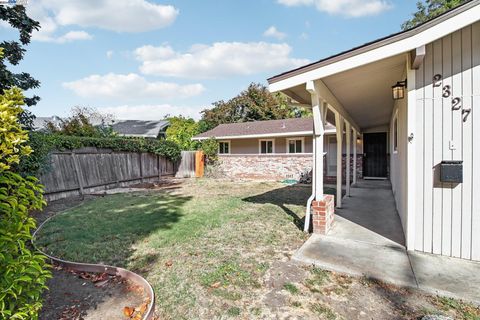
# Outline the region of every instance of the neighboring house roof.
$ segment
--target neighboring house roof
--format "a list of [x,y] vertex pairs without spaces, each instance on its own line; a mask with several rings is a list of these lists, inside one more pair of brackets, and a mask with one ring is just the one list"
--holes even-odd
[[[292,118],[293,119],[259,121],[225,124],[221,124],[213,129],[195,136],[192,140],[203,140],[213,137],[217,139],[233,139],[250,138],[273,137],[288,136],[309,135],[313,134],[313,118]],[[335,127],[328,123],[326,127],[326,132],[335,132]]]
[[135,120],[117,120],[111,125],[113,130],[119,134],[119,135],[137,137],[147,137],[154,138],[158,137],[161,133],[165,131],[169,124],[168,120],[153,121]]
[[[320,60],[316,62],[288,71],[272,77],[268,79],[269,84],[273,84],[283,80],[304,74],[329,65],[361,54],[370,51],[391,45],[404,40],[413,40],[394,49],[400,52],[405,52],[415,48],[419,45],[431,42],[443,36],[463,27],[461,24],[455,24],[442,26],[440,25],[450,19],[479,6],[480,0],[472,0],[456,7],[432,19],[413,28],[387,36],[351,49]],[[479,19],[475,11],[468,15],[468,19],[463,19],[462,24],[467,25],[472,23]],[[435,32],[425,33],[427,31],[434,28],[436,26],[442,27]],[[390,51],[382,56],[378,56],[378,59],[382,58],[387,55],[392,55],[396,54]],[[335,72],[343,71],[337,69]],[[289,85],[294,85],[294,82]]]
[[49,117],[35,117],[35,119],[33,121],[33,129],[35,130],[39,130],[46,129],[46,125],[50,122],[57,126],[60,125],[61,120],[63,120],[60,117],[56,116],[53,116]]

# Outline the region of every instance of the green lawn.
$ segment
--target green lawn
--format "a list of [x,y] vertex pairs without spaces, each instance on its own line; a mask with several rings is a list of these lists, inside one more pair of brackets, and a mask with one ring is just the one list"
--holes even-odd
[[[348,319],[362,310],[382,319],[396,318],[400,315],[418,316],[427,305],[432,310],[440,309],[429,297],[346,277],[314,268],[293,266],[289,262],[290,255],[309,237],[301,231],[306,201],[310,194],[310,188],[302,186],[286,186],[279,183],[233,182],[204,179],[187,181],[177,188],[169,190],[154,190],[132,194],[122,194],[103,197],[92,200],[55,217],[47,223],[38,235],[37,244],[51,254],[69,260],[110,264],[125,267],[140,273],[152,284],[156,293],[157,312],[161,319],[276,318],[306,318]],[[396,299],[402,302],[397,304],[389,303]],[[408,304],[408,311],[401,304]],[[372,305],[365,303],[366,297]]]

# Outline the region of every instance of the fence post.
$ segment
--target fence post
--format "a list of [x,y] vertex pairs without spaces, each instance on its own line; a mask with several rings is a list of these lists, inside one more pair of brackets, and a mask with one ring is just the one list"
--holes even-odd
[[143,175],[143,157],[141,152],[139,153],[140,159],[139,157],[140,169],[140,178],[142,183],[144,182]]
[[82,173],[81,168],[78,162],[78,158],[76,156],[75,152],[72,151],[71,154],[74,164],[76,174],[79,185],[79,191],[81,196],[85,195],[84,194],[83,183],[83,177]]
[[161,164],[160,155],[157,155],[157,159],[158,175],[158,179],[160,182],[161,178]]

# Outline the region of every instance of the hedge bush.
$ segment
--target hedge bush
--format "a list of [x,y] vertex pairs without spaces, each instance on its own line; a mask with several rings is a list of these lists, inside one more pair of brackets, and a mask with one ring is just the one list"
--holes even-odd
[[30,144],[34,152],[28,157],[22,158],[19,167],[19,171],[24,175],[38,175],[48,170],[50,152],[56,150],[60,151],[77,149],[85,147],[94,147],[111,149],[115,151],[138,152],[147,152],[157,154],[165,157],[173,161],[178,160],[181,155],[181,151],[178,145],[171,141],[153,139],[118,137],[103,138],[71,136],[59,134],[51,134],[36,132],[30,132]]
[[32,177],[25,178],[16,173],[14,168],[19,162],[21,157],[26,157],[32,151],[28,144],[28,133],[22,129],[18,119],[22,111],[23,97],[19,89],[13,89],[4,92],[0,97],[0,229],[0,241],[1,245],[0,258],[0,319],[37,319],[41,304],[41,292],[46,288],[45,284],[50,275],[44,256],[37,253],[31,246],[31,230],[36,227],[35,220],[28,214],[33,210],[40,210],[45,204],[42,196],[43,190],[37,179]]

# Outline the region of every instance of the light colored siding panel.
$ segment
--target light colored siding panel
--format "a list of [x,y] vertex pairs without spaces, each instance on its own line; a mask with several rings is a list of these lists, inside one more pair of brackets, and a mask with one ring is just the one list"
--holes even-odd
[[[423,172],[424,162],[424,119],[425,115],[424,90],[424,64],[421,64],[419,68],[416,72],[416,89],[417,98],[416,105],[416,139],[417,143],[416,156],[416,161],[419,172]],[[424,174],[416,174],[416,183],[418,192],[416,194],[416,213],[415,217],[416,221],[415,232],[415,250],[424,251],[424,245],[423,241],[424,231]]]
[[480,22],[476,22],[472,28],[472,53],[473,61],[472,77],[474,86],[473,87],[473,98],[472,113],[468,120],[473,124],[473,137],[475,137],[472,142],[473,161],[474,165],[472,173],[472,181],[473,185],[472,192],[473,196],[472,203],[472,226],[471,259],[480,261],[480,177],[480,144],[479,140],[480,134]]
[[[451,243],[451,255],[454,257],[460,257],[461,251],[461,219],[462,191],[463,185],[459,184],[453,188],[452,193]],[[463,96],[462,80],[462,45],[461,31],[457,31],[452,36],[452,97],[454,98]],[[461,110],[457,110],[452,112],[452,139],[455,145],[455,150],[452,151],[452,160],[462,160],[462,128],[463,124]],[[460,101],[459,107],[462,102]]]
[[[434,87],[433,112],[433,165],[435,172],[433,190],[433,238],[432,236],[433,253],[437,254],[441,254],[442,244],[442,197],[443,193],[442,188],[435,183],[438,181],[439,170],[438,165],[442,160],[442,149],[443,131],[442,122],[443,118],[442,101],[442,86]],[[443,75],[442,46],[442,39],[433,42],[433,73]]]
[[[463,123],[463,146],[462,150],[463,156],[463,172],[464,176],[462,198],[462,207],[461,258],[470,259],[471,255],[471,224],[472,196],[472,192],[471,188],[472,184],[472,117],[469,117],[467,121]],[[472,64],[471,37],[471,27],[462,29],[462,67],[463,71],[462,75],[463,89],[463,108],[467,109],[472,107],[472,72],[471,68]]]
[[[452,160],[452,153],[449,147],[449,141],[451,140],[452,130],[452,112],[451,108],[452,96],[452,38],[450,34],[442,39],[442,43],[443,83],[444,88],[449,87],[450,95],[445,94],[441,102],[442,112],[442,123],[441,160]],[[441,251],[442,255],[451,256],[451,246],[452,198],[452,190],[450,184],[442,184],[442,213],[441,222],[442,230]]]
[[433,191],[432,187],[433,175],[433,104],[433,87],[432,83],[433,73],[433,45],[430,44],[426,46],[427,54],[424,61],[425,69],[425,83],[424,92],[425,96],[424,113],[424,164],[423,162],[424,184],[423,188],[424,192],[424,213],[423,211],[424,228],[423,232],[424,236],[424,242],[423,246],[425,252],[433,253],[432,244],[432,237],[433,233],[432,229],[433,225]]

